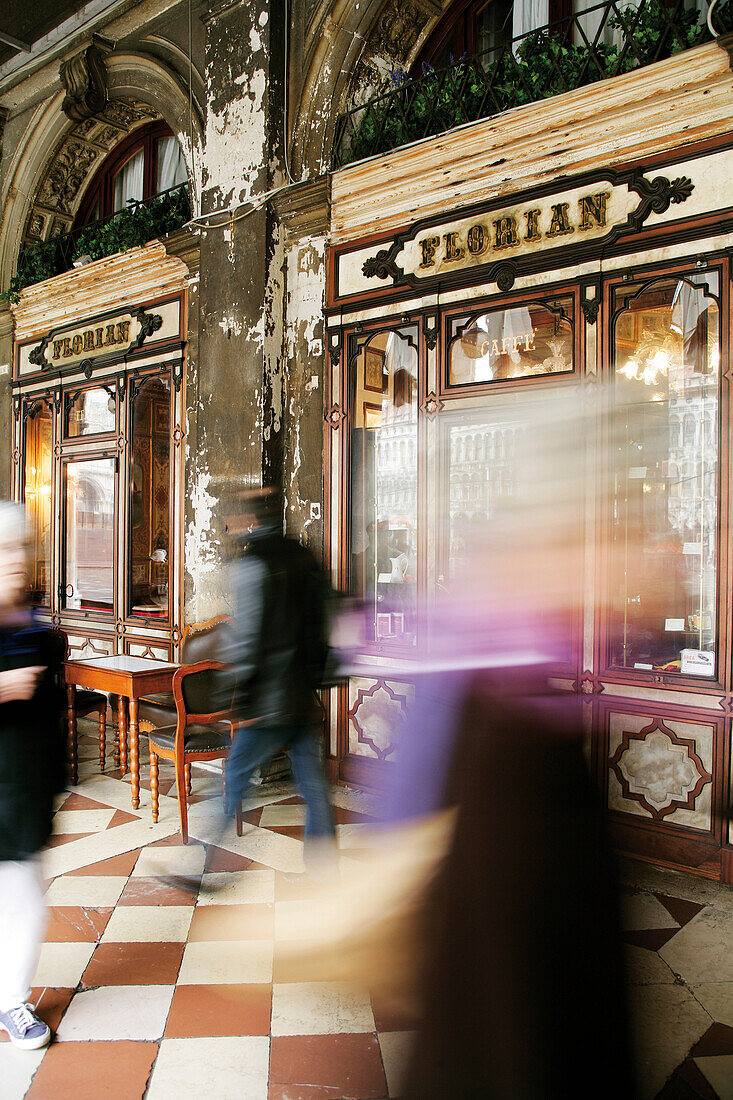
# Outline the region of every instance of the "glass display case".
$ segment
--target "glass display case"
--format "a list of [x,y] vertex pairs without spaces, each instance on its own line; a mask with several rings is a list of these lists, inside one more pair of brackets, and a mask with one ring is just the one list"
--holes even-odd
[[26,423],[24,498],[26,503],[29,541],[30,597],[35,606],[50,607],[52,476],[53,423],[53,407],[51,401],[42,401],[32,405]]
[[64,606],[70,610],[112,611],[114,591],[115,503],[115,459],[111,457],[94,457],[64,462],[65,504],[65,535],[63,549],[63,562]]
[[132,403],[132,451],[130,527],[130,615],[153,619],[166,619],[168,615],[170,514],[170,419],[171,391],[169,379],[155,377],[144,380],[136,391]]
[[613,379],[613,483],[611,548],[612,572],[610,650],[611,665],[625,669],[714,677],[718,673],[716,643],[720,341],[717,273],[697,272],[616,288],[612,331]]

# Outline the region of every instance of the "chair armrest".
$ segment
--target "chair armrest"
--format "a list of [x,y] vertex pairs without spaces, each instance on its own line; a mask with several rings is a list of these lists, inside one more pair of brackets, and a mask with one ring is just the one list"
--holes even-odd
[[182,687],[183,680],[188,676],[205,671],[223,670],[226,666],[220,662],[212,660],[206,660],[183,666],[175,671],[172,682],[172,689],[176,706],[178,730],[193,722],[205,724],[227,720],[231,713],[230,709],[201,714],[187,713]]

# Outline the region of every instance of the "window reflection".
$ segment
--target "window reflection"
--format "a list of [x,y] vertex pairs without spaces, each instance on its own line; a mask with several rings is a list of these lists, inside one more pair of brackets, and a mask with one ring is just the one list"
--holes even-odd
[[154,378],[143,381],[133,400],[132,473],[130,561],[131,579],[131,615],[164,620],[168,615],[170,516],[170,383],[168,379]]
[[358,351],[352,375],[354,419],[352,443],[352,485],[351,544],[352,582],[356,591],[365,597],[371,610],[372,640],[384,644],[414,644],[416,640],[417,502],[417,359],[415,330],[411,329],[376,334]]
[[717,293],[717,276],[696,273],[686,278],[658,281],[635,295],[635,288],[626,291],[627,301],[615,324],[615,418],[617,457],[613,520],[614,557],[612,663],[627,668],[714,676],[716,632],[719,333],[719,311],[713,294]]
[[552,303],[531,303],[513,308],[486,312],[477,317],[462,317],[452,320],[449,366],[449,385],[494,382],[573,371],[572,299],[568,297]]
[[30,543],[29,563],[30,577],[30,596],[32,603],[42,606],[50,606],[50,578],[52,475],[52,445],[53,421],[50,403],[43,402],[32,407],[27,424],[26,437],[24,497],[26,504]]
[[69,462],[66,466],[66,535],[64,555],[65,606],[69,609],[111,610],[113,606],[114,566],[114,528],[115,460],[111,458],[96,458]]
[[66,423],[66,437],[75,437],[113,432],[115,428],[115,398],[113,389],[96,388],[81,391],[74,397],[69,399]]

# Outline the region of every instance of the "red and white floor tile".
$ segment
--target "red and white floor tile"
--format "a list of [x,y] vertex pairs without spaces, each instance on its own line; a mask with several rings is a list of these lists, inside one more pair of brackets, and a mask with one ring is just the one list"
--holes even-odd
[[[298,892],[282,876],[302,869],[303,808],[288,786],[266,787],[251,800],[244,837],[217,841],[216,802],[221,783],[215,775],[194,768],[194,791],[190,813],[192,844],[178,845],[178,813],[170,770],[161,771],[160,823],[152,824],[145,766],[140,809],[132,813],[128,779],[122,779],[108,755],[107,771],[100,775],[95,737],[80,736],[80,784],[58,800],[53,841],[45,859],[50,920],[35,980],[38,1009],[57,1034],[47,1051],[25,1052],[0,1043],[0,1096],[5,1100],[140,1100],[171,1100],[191,1096],[238,1100],[376,1100],[399,1096],[401,1074],[414,1022],[359,988],[290,966],[277,933]],[[662,1100],[733,1098],[733,906],[728,888],[674,873],[628,864],[624,910],[636,1019],[642,1096]],[[364,796],[339,789],[334,792],[340,845],[355,857],[368,842],[369,802]],[[197,893],[163,882],[159,875],[172,872],[198,879]],[[254,921],[259,939],[246,939]]]

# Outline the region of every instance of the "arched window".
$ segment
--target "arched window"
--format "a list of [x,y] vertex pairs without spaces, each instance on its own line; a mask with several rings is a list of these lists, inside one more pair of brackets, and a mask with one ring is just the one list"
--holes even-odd
[[514,38],[545,25],[567,17],[572,12],[572,0],[482,0],[455,0],[445,12],[426,41],[415,62],[411,75],[420,76],[426,66],[438,69],[447,67],[464,56],[472,56],[503,46]]
[[155,121],[140,128],[116,146],[99,168],[81,204],[75,226],[82,226],[107,217],[125,208],[130,201],[142,201],[186,182],[187,174],[184,157],[180,145],[168,126],[162,121]]

